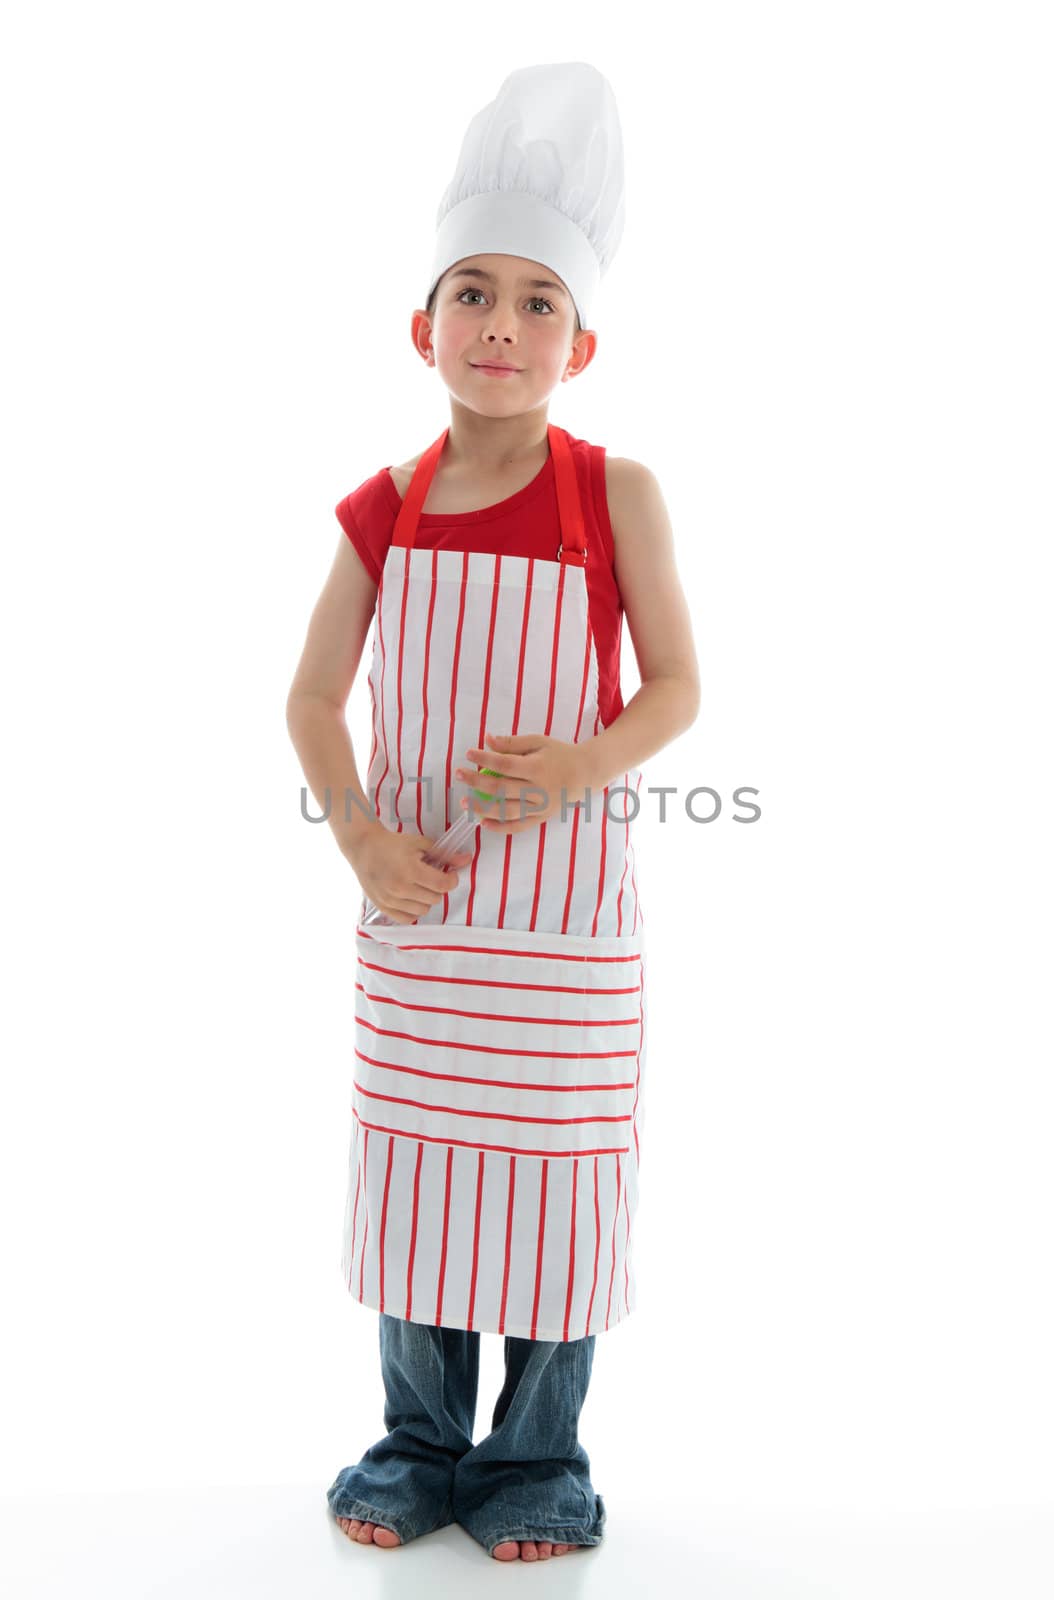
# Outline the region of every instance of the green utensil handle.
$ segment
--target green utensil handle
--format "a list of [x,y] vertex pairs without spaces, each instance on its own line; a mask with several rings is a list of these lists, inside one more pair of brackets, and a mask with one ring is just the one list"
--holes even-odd
[[[494,799],[493,795],[480,789],[473,788],[472,792],[481,800],[485,803],[489,803]],[[491,768],[483,767],[479,770],[485,774],[493,776],[502,776],[502,774]]]

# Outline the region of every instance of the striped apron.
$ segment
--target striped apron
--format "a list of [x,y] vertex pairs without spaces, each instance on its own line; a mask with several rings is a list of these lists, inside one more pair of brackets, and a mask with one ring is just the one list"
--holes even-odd
[[[356,936],[356,1018],[351,1145],[341,1267],[349,1292],[363,1304],[401,1319],[533,1339],[571,1340],[609,1329],[626,1317],[637,1302],[630,1242],[637,1201],[645,1065],[644,948],[631,827],[639,805],[640,769],[634,768],[544,821],[511,835],[476,830],[471,863],[458,869],[459,885],[411,924],[362,926],[369,901],[362,897]],[[369,682],[374,724],[366,790],[383,825],[438,838],[453,819],[467,784],[451,784],[452,772],[491,730],[579,742],[601,732],[598,662],[589,617],[584,524],[574,463],[565,431],[549,424],[562,541],[555,560],[413,547],[418,518],[449,429],[421,456],[398,517],[378,588]]]

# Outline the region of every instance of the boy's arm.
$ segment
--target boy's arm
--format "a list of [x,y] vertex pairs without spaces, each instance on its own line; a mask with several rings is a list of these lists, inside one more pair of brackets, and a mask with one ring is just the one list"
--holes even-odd
[[670,743],[693,723],[700,708],[700,680],[688,606],[676,568],[672,527],[657,479],[648,468],[632,459],[605,457],[609,513],[614,537],[616,578],[638,665],[642,685],[609,728],[580,744],[587,786],[598,790]]
[[[312,613],[302,653],[286,702],[287,727],[309,787],[321,810],[325,808],[326,790],[330,790],[329,826],[349,863],[359,842],[380,824],[361,785],[344,711],[374,613],[378,588],[349,540],[342,533],[332,569]],[[345,820],[345,791],[350,790],[349,820]]]

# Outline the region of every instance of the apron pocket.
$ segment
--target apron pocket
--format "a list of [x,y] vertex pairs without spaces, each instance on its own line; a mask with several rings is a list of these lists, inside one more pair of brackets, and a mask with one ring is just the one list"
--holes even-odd
[[453,924],[365,926],[357,926],[355,1111],[362,1125],[398,1137],[532,1156],[614,1155],[630,1149],[644,1033],[642,998],[643,935],[596,938]]

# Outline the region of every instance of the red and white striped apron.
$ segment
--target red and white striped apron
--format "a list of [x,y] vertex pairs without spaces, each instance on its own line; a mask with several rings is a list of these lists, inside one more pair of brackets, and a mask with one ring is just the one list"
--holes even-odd
[[[637,1199],[645,1065],[644,948],[631,827],[639,801],[641,771],[635,767],[583,801],[515,835],[476,831],[472,864],[458,869],[459,886],[411,924],[384,926],[357,926],[353,1123],[341,1269],[351,1295],[374,1309],[412,1321],[547,1340],[575,1339],[612,1328],[636,1306],[631,1237]],[[575,743],[600,733],[598,662],[589,619],[584,528],[576,471],[565,431],[549,424],[562,538],[557,560],[413,547],[418,518],[449,429],[421,456],[398,517],[378,588],[370,676],[374,734],[366,786],[377,816],[387,826],[437,838],[453,820],[467,785],[450,781],[469,747],[484,748],[485,732],[533,733]]]

